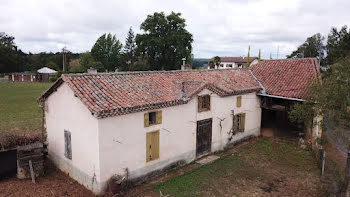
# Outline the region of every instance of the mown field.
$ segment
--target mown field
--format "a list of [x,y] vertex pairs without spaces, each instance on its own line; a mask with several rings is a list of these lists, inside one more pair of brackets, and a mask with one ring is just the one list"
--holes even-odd
[[10,133],[20,133],[18,134],[36,133],[41,132],[41,111],[37,104],[36,100],[45,90],[49,88],[52,83],[0,83],[0,135]]
[[153,188],[153,192],[149,191],[152,197],[152,193],[174,196],[324,196],[324,190],[321,183],[320,174],[314,155],[310,150],[299,148],[294,142],[269,139],[259,139],[254,142],[241,149],[236,152],[225,153],[220,159],[211,164],[200,167],[196,169],[185,172],[182,176],[175,177],[165,182],[157,184]]

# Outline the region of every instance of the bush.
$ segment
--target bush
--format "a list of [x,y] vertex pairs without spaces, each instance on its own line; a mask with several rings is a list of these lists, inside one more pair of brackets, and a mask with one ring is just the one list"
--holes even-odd
[[7,149],[16,148],[17,146],[21,146],[31,144],[36,142],[40,142],[42,141],[41,137],[42,138],[41,134],[35,134],[31,135],[25,134],[19,135],[21,134],[9,134],[0,137],[0,150],[3,149]]

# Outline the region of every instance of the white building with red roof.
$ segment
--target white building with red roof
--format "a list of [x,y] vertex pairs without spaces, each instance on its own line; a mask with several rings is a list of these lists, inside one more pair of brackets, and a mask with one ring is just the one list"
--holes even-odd
[[[312,59],[264,61],[250,68],[214,70],[186,71],[156,71],[98,74],[64,74],[45,92],[39,97],[38,101],[45,110],[45,115],[49,155],[57,167],[94,192],[100,194],[105,190],[108,180],[114,175],[127,176],[130,181],[138,182],[170,168],[188,163],[208,153],[220,150],[227,146],[260,134],[263,110],[267,110],[262,104],[266,99],[276,97],[283,99],[299,102],[306,98],[303,92],[307,87],[306,81],[311,77],[317,79],[319,72],[318,67]],[[294,66],[299,69],[290,69]]]

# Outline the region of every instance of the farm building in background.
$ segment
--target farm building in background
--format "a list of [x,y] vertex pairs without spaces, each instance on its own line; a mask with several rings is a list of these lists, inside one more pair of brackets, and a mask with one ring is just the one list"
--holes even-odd
[[[303,102],[307,97],[307,89],[310,85],[310,79],[319,77],[319,66],[316,59],[306,58],[302,59],[294,59],[263,61],[248,68],[236,69],[227,69],[176,71],[156,71],[94,74],[64,74],[37,100],[44,109],[47,134],[49,156],[56,166],[89,189],[96,193],[102,193],[111,177],[115,175],[125,176],[131,181],[144,180],[166,169],[188,163],[208,153],[224,149],[227,146],[247,138],[260,135],[261,125],[269,127],[271,122],[285,122],[287,126],[289,121],[278,115],[285,115],[291,102]],[[319,127],[314,127],[306,137],[310,137],[314,140],[322,135]]]
[[54,70],[46,67],[43,67],[36,72],[32,72],[28,71],[19,73],[12,73],[8,74],[8,78],[9,82],[48,82],[50,81],[50,77],[56,75],[57,71]]
[[[247,57],[220,57],[220,65],[218,66],[214,65],[210,66],[210,62],[213,61],[214,61],[214,57],[210,59],[208,63],[208,69],[224,69],[241,68],[245,68],[247,67],[248,59]],[[249,60],[249,65],[253,65],[258,63],[258,57],[250,57]]]

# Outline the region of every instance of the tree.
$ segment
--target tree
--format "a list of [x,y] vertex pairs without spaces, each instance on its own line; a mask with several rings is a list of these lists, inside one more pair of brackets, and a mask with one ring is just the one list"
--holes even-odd
[[91,55],[93,56],[94,60],[101,62],[104,68],[108,70],[113,71],[119,66],[120,66],[120,57],[121,53],[122,45],[120,41],[116,39],[116,36],[109,33],[108,34],[104,34],[100,37],[98,39],[94,45],[91,50]]
[[[348,57],[339,61],[331,67],[327,75],[323,76],[322,83],[317,83],[311,88],[312,94],[308,101],[301,104],[295,104],[292,108],[289,114],[290,119],[296,121],[301,121],[309,123],[316,114],[323,113],[327,120],[328,125],[338,128],[333,130],[339,134],[343,136],[342,132],[347,132],[350,128],[350,57]],[[350,168],[349,154],[346,169],[345,178],[339,192],[340,196],[344,196],[350,181]],[[350,143],[349,138],[348,141],[348,146]],[[350,147],[348,147],[348,153]]]
[[212,62],[211,60],[209,63],[210,68],[218,68],[219,67],[221,62],[221,58],[219,56],[215,56]]
[[259,48],[258,57],[258,62],[262,61],[261,60],[261,50]]
[[181,18],[181,14],[172,12],[169,16],[165,16],[164,12],[156,12],[152,15],[148,15],[145,21],[141,25],[140,29],[145,33],[136,35],[137,53],[147,58],[151,70],[168,70],[179,69],[182,62],[182,58],[191,59],[192,44],[193,40],[192,35],[186,29],[185,19]]
[[86,72],[88,68],[93,68],[97,69],[97,71],[101,72],[105,71],[104,68],[105,68],[103,64],[101,62],[97,61],[95,61],[91,53],[89,52],[85,52],[87,53],[83,53],[80,55],[79,62],[81,66],[83,71]]
[[135,38],[134,31],[133,33],[132,27],[130,27],[126,40],[124,48],[124,61],[126,61],[126,63],[131,64],[135,62],[135,48],[136,50]]
[[350,51],[350,29],[348,32],[347,27],[345,24],[338,32],[337,28],[333,27],[328,35],[327,46],[327,63],[331,65],[332,64],[333,64],[338,60],[348,55]]
[[[17,47],[14,42],[14,37],[10,36],[3,32],[0,32],[0,73],[7,72],[11,72],[20,71],[19,65],[19,58],[20,58],[17,51]],[[21,50],[20,53],[22,53]]]
[[250,44],[248,48],[247,61],[247,67],[251,66],[250,65]]
[[291,54],[286,57],[289,58],[297,58],[312,57],[316,57],[321,60],[324,59],[325,51],[325,47],[323,43],[325,38],[319,33],[307,38],[305,42],[297,48],[297,50],[292,52]]

